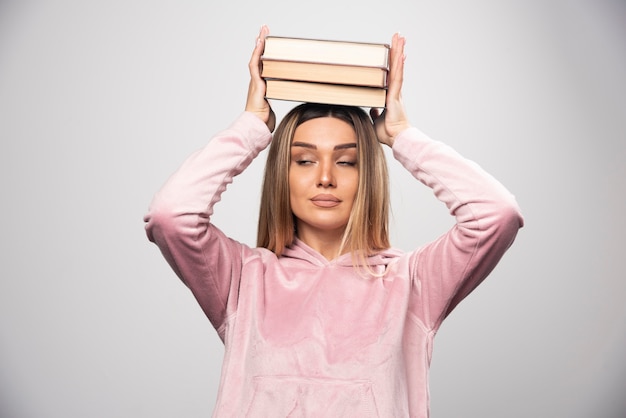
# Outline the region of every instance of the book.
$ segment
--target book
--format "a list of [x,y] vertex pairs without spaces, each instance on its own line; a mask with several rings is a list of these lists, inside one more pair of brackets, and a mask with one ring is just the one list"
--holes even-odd
[[386,89],[380,88],[362,86],[309,82],[278,79],[266,79],[266,98],[271,99],[306,102],[367,107],[385,107]]
[[262,59],[267,60],[277,60],[307,62],[356,66],[377,67],[388,69],[390,48],[388,44],[329,40],[271,36],[266,36],[265,41],[265,46]]
[[275,60],[263,60],[261,77],[266,78],[273,78],[337,84],[348,84],[375,87],[386,87],[387,83],[387,69],[380,67],[352,66],[334,64],[330,64],[307,62]]
[[265,40],[265,48],[261,57],[262,63],[261,76],[266,80],[266,98],[270,99],[358,106],[363,107],[384,107],[385,103],[390,48],[388,44],[269,36]]

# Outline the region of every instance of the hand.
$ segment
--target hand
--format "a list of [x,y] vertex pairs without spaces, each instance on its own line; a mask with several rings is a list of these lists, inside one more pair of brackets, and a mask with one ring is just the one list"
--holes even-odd
[[274,130],[276,121],[275,115],[269,103],[265,98],[266,88],[265,80],[261,76],[261,56],[263,52],[265,43],[265,38],[269,33],[269,28],[265,25],[261,27],[259,35],[256,40],[256,44],[249,62],[250,80],[245,110],[255,114],[266,124],[271,132]]
[[391,147],[397,135],[404,130],[411,126],[408,121],[402,99],[401,89],[402,89],[405,56],[404,54],[405,38],[396,33],[393,35],[390,53],[390,66],[388,76],[388,88],[386,98],[386,106],[382,113],[376,108],[372,108],[370,112],[379,142],[387,145]]

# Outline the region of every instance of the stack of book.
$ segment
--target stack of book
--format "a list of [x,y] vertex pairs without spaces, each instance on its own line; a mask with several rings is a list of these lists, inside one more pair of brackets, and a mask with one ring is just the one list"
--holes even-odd
[[262,57],[262,70],[261,75],[266,81],[266,98],[271,99],[358,106],[363,107],[385,107],[387,76],[389,68],[389,45],[384,44],[269,36],[265,40],[265,47]]

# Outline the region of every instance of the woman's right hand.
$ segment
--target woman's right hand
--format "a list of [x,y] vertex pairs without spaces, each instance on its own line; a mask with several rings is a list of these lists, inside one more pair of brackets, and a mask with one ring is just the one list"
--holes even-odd
[[269,103],[265,97],[266,91],[266,85],[265,81],[261,76],[261,56],[263,52],[265,43],[265,38],[269,33],[269,28],[265,25],[263,25],[256,40],[256,45],[253,51],[252,56],[249,62],[250,80],[245,110],[254,114],[260,118],[268,127],[271,133],[274,129],[276,120],[275,115]]

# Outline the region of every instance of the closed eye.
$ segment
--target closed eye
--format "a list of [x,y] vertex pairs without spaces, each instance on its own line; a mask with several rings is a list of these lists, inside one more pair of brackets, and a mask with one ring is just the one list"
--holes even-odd
[[352,167],[356,166],[358,164],[354,161],[338,161],[338,163],[336,164],[340,165]]
[[304,166],[308,165],[313,164],[313,161],[309,160],[301,159],[297,160],[295,160],[295,163],[298,165]]

